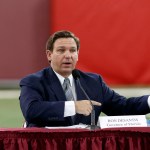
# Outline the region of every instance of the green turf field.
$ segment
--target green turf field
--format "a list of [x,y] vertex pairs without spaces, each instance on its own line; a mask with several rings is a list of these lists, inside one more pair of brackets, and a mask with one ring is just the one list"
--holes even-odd
[[22,127],[23,121],[24,121],[20,108],[19,104],[19,100],[17,99],[0,99],[0,128],[7,128]]

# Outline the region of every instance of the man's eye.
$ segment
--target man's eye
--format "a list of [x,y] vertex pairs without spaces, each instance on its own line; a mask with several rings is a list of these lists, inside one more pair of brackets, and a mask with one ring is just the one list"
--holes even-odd
[[57,51],[58,53],[62,53],[66,50],[62,49],[58,49]]
[[74,49],[71,49],[70,52],[76,52],[78,50]]

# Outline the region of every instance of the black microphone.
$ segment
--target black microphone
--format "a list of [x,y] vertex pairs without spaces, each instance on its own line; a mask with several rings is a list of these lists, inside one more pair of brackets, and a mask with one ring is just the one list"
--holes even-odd
[[86,97],[90,102],[92,107],[91,116],[91,125],[87,126],[89,127],[86,127],[92,130],[98,129],[101,128],[96,125],[95,124],[95,112],[94,107],[88,95],[83,88],[81,84],[79,78],[80,80],[80,74],[78,70],[74,69],[72,72],[73,77],[74,77],[77,82],[77,83],[82,91]]

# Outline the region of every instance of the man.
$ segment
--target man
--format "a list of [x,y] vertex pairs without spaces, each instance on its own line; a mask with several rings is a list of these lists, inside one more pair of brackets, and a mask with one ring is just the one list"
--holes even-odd
[[[31,127],[33,126],[37,127],[54,126],[67,126],[80,123],[87,124],[91,124],[91,119],[90,115],[93,107],[94,107],[95,111],[96,124],[101,111],[108,115],[140,115],[145,114],[150,112],[150,96],[145,96],[130,98],[128,99],[116,93],[107,86],[102,79],[100,75],[92,73],[87,73],[77,70],[77,75],[73,74],[73,70],[75,69],[78,59],[80,43],[78,38],[72,33],[68,31],[58,31],[51,36],[48,40],[46,46],[46,52],[47,58],[51,66],[36,73],[27,76],[21,80],[20,84],[21,90],[20,99],[20,103],[21,109],[27,123],[27,127]],[[88,100],[88,96],[89,97],[91,101]]]

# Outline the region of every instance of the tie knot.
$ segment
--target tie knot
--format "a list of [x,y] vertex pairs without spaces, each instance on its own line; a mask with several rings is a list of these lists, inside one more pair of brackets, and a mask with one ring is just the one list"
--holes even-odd
[[65,78],[64,81],[64,83],[69,84],[70,84],[70,82],[69,78]]

